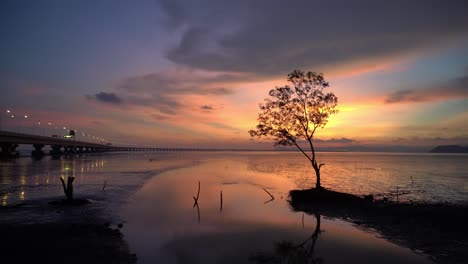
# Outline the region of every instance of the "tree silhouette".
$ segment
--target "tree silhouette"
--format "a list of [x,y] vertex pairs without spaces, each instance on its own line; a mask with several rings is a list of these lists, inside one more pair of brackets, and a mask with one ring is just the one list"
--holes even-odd
[[[295,70],[288,74],[287,80],[292,84],[292,87],[288,85],[281,87],[277,87],[269,91],[269,98],[265,99],[264,103],[259,104],[260,110],[258,120],[258,124],[255,130],[250,130],[249,133],[252,137],[265,137],[269,138],[273,137],[275,141],[275,146],[280,145],[297,147],[310,162],[316,174],[316,188],[321,190],[320,175],[320,170],[324,163],[318,164],[313,141],[315,132],[319,128],[323,128],[328,122],[330,115],[337,113],[337,97],[332,93],[324,93],[324,89],[330,86],[325,80],[322,73],[309,72],[306,73],[300,70]],[[304,150],[305,148],[302,143],[306,143],[311,152]]]

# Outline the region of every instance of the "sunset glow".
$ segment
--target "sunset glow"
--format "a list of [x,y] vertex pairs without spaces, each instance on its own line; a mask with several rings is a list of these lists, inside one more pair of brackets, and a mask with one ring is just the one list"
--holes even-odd
[[[185,146],[195,145],[218,148],[272,148],[251,140],[247,132],[256,125],[258,106],[267,96],[270,89],[287,84],[285,75],[297,68],[324,73],[326,80],[330,82],[329,90],[338,96],[340,113],[332,117],[327,126],[316,134],[324,148],[331,139],[346,139],[341,145],[371,145],[380,150],[398,141],[403,146],[417,146],[417,150],[424,150],[440,144],[464,144],[468,142],[467,96],[468,86],[467,58],[468,36],[465,7],[454,1],[443,7],[452,10],[449,18],[436,7],[427,6],[411,15],[397,10],[385,14],[386,20],[380,20],[362,11],[364,19],[354,19],[355,27],[362,29],[362,34],[352,34],[356,29],[341,29],[340,24],[347,23],[348,16],[336,17],[336,21],[324,20],[323,31],[317,29],[293,41],[295,30],[288,30],[288,23],[314,24],[317,18],[306,17],[289,22],[272,19],[278,10],[255,5],[251,7],[210,5],[202,11],[192,7],[195,3],[175,3],[171,5],[150,1],[138,7],[129,4],[115,5],[104,3],[76,3],[74,7],[61,2],[51,9],[41,4],[19,5],[3,3],[1,9],[2,33],[0,72],[2,116],[3,127],[33,126],[26,121],[7,117],[4,111],[8,108],[18,115],[29,114],[31,119],[81,129],[117,140],[130,137],[138,144]],[[336,7],[334,12],[343,13],[346,7]],[[443,26],[436,23],[440,20],[448,20]],[[224,17],[211,16],[222,11]],[[266,30],[267,24],[278,32]],[[38,13],[47,14],[46,18],[38,17]],[[413,23],[417,19],[426,22],[421,24]],[[379,31],[378,27],[394,29]],[[256,15],[261,7],[262,16]],[[237,21],[241,13],[244,20]]]
[[466,213],[468,209],[468,6],[468,0],[137,0],[0,0],[0,260],[4,263],[120,263],[137,264],[228,263],[395,264],[468,263]]

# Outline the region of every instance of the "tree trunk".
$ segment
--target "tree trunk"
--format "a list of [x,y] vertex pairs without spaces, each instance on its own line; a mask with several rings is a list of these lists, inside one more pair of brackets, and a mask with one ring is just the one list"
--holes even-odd
[[316,189],[321,189],[322,187],[321,188],[320,173],[320,169],[318,169],[314,172],[316,172]]
[[312,166],[315,172],[316,176],[316,189],[322,189],[321,185],[320,176],[320,168],[317,164],[316,160],[313,160],[312,162]]

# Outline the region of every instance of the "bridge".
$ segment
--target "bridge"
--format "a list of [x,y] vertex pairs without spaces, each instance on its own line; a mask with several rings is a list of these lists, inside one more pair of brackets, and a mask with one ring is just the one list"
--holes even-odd
[[46,145],[50,146],[49,154],[54,155],[79,153],[98,152],[129,151],[201,151],[199,150],[209,151],[210,149],[177,148],[165,148],[116,146],[109,144],[104,144],[72,139],[74,138],[62,138],[28,134],[6,131],[0,131],[0,149],[1,147],[0,156],[3,157],[13,157],[17,156],[16,148],[21,144],[33,145],[32,156],[41,156],[46,154],[43,149]]

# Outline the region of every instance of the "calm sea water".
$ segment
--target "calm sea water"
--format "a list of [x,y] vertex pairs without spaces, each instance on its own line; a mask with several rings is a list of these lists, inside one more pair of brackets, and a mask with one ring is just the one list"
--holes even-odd
[[[291,211],[286,201],[289,190],[313,187],[316,180],[310,166],[298,152],[184,152],[148,153],[126,153],[98,154],[68,157],[55,160],[47,157],[39,161],[26,158],[0,162],[0,184],[1,206],[8,206],[40,200],[57,199],[63,196],[59,177],[75,176],[75,192],[77,197],[84,197],[105,205],[107,209],[124,223],[123,231],[132,251],[136,253],[140,263],[250,263],[264,259],[285,260],[281,245],[292,245],[298,255],[307,251],[307,257],[315,261],[321,259],[328,263],[356,262],[365,263],[425,263],[428,259],[380,238],[378,234],[363,231],[344,221],[325,218],[318,215],[306,215]],[[322,170],[322,182],[325,187],[356,194],[373,194],[391,199],[437,202],[466,203],[468,199],[468,155],[376,153],[319,153],[319,161],[326,163]],[[200,182],[199,202],[194,207],[194,198],[197,194]],[[273,194],[274,201],[265,190]]]

